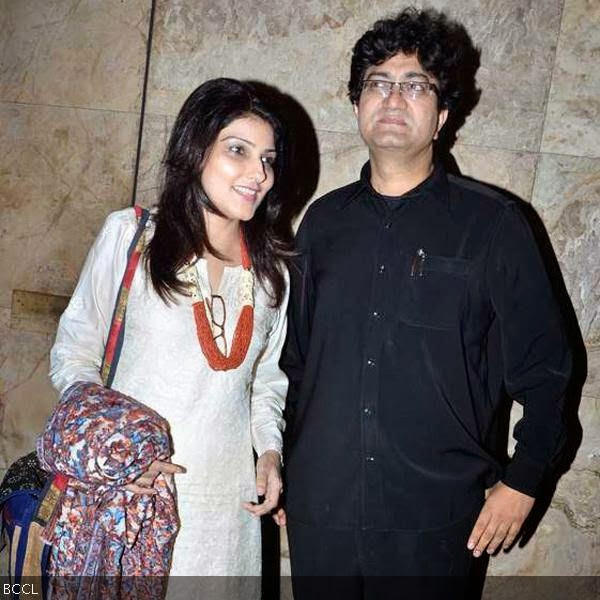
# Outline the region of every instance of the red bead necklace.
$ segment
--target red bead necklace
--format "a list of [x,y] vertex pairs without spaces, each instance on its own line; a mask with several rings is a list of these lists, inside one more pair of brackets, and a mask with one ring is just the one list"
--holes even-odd
[[243,271],[240,277],[239,293],[242,306],[239,318],[237,322],[229,355],[224,354],[217,346],[207,314],[207,302],[198,282],[195,265],[188,268],[188,274],[187,278],[196,288],[192,293],[192,297],[197,300],[193,303],[193,309],[199,343],[209,365],[213,370],[220,371],[234,369],[241,365],[245,358],[252,338],[254,317],[253,283],[254,279],[251,269],[251,261],[243,235],[241,235],[241,254]]

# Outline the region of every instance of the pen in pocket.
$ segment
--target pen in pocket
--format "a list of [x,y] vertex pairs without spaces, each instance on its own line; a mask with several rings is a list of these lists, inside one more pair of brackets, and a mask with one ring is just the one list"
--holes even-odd
[[416,276],[423,277],[424,264],[427,257],[427,253],[423,248],[419,248],[416,253],[412,260],[410,275],[412,279]]

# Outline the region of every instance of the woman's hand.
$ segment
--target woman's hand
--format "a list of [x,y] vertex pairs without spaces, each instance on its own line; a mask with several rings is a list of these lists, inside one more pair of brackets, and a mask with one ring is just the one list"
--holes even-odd
[[168,462],[156,460],[151,464],[146,472],[141,475],[133,482],[123,487],[126,490],[137,494],[156,495],[156,490],[152,487],[156,478],[160,474],[171,475],[176,474],[185,473],[186,469],[182,466]]
[[279,527],[285,527],[287,524],[287,517],[284,508],[280,508],[272,515],[275,522]]
[[277,506],[282,489],[281,470],[281,462],[279,453],[274,450],[268,450],[259,457],[256,467],[256,487],[258,496],[264,496],[263,503],[246,502],[242,504],[243,508],[255,516],[260,517],[272,511]]

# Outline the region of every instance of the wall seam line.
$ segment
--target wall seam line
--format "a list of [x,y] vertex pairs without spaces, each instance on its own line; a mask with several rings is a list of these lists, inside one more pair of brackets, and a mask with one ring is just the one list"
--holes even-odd
[[156,0],[151,0],[148,34],[146,50],[146,57],[143,82],[138,135],[134,171],[134,175],[131,202],[132,207],[136,202],[137,189],[141,154],[141,150],[144,124],[144,120],[146,109],[147,91],[149,76],[150,63],[152,48],[154,21],[156,4]]
[[107,108],[84,106],[64,104],[42,103],[27,102],[21,101],[0,100],[0,106],[15,106],[30,107],[49,108],[86,111],[109,113],[124,114],[126,115],[137,114],[137,111],[133,110],[128,110],[113,108]]
[[563,0],[561,5],[559,21],[559,25],[555,42],[555,53],[550,74],[550,78],[546,95],[541,129],[537,156],[530,194],[530,202],[532,205],[534,192],[536,187],[538,171],[539,166],[542,156],[542,149],[548,110],[550,95],[552,90],[559,49],[559,46],[562,30],[563,19],[565,10],[565,3],[569,0]]

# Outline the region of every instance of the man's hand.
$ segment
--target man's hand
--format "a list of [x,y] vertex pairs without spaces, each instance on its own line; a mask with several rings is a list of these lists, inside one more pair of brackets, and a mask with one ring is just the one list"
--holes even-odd
[[513,489],[499,481],[490,491],[469,538],[467,546],[469,550],[473,550],[473,556],[478,557],[487,549],[488,554],[493,554],[501,544],[505,550],[511,546],[520,530],[534,503],[534,498]]
[[157,493],[152,486],[157,476],[162,473],[163,474],[173,475],[174,474],[185,473],[186,469],[182,466],[168,462],[156,460],[151,464],[146,472],[141,475],[132,483],[124,486],[124,489],[139,494],[153,495]]
[[255,516],[260,517],[270,512],[277,506],[282,489],[280,454],[273,450],[268,450],[259,457],[256,467],[256,487],[258,496],[264,496],[264,501],[261,503],[248,502],[242,503],[243,508]]

